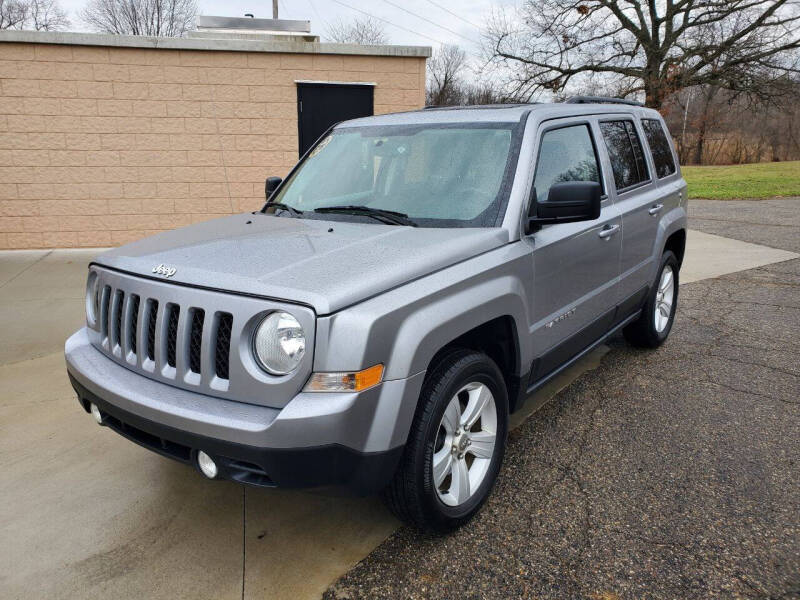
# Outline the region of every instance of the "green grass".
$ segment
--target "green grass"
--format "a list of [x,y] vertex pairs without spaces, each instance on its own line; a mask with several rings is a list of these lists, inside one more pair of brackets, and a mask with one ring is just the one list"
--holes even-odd
[[680,168],[688,184],[689,198],[728,199],[751,198],[763,198],[779,196],[800,196],[800,160],[789,162],[759,163],[742,165],[720,166],[688,166]]

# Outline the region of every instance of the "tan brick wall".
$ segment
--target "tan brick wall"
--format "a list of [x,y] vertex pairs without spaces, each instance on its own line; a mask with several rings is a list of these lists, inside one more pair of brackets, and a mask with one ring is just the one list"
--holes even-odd
[[227,214],[256,209],[263,204],[263,182],[267,175],[285,175],[297,159],[296,80],[375,82],[375,112],[384,113],[418,108],[424,104],[425,58],[147,49],[0,42],[0,249],[118,245],[153,233]]

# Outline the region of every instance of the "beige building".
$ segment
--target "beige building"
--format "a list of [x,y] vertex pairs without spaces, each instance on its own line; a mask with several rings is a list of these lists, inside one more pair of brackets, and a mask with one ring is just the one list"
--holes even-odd
[[[376,114],[416,109],[424,105],[426,47],[361,46],[292,41],[192,38],[173,39],[85,34],[5,31],[0,32],[0,249],[110,246],[221,215],[260,208],[264,200],[264,178],[271,175],[285,176],[313,131],[332,118],[326,112],[328,92],[359,93],[360,105],[369,107]],[[316,100],[313,121],[304,121],[301,112],[303,89]],[[305,127],[305,141],[297,132]]]

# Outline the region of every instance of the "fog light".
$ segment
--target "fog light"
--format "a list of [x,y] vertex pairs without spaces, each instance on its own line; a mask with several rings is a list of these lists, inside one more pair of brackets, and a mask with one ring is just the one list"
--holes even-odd
[[90,412],[92,416],[97,423],[102,425],[103,419],[99,408],[94,403],[90,403]]
[[203,451],[199,451],[197,457],[197,463],[202,473],[208,478],[213,479],[217,476],[218,472],[217,466],[213,459]]

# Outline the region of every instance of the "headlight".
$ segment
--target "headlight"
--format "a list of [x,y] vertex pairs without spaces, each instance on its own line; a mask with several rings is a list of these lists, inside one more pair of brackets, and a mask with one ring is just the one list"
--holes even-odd
[[86,314],[90,323],[95,323],[99,309],[99,291],[98,276],[96,271],[90,271],[87,282],[86,295]]
[[253,351],[259,365],[268,372],[274,375],[284,375],[295,369],[300,363],[305,353],[306,342],[304,332],[298,320],[287,312],[273,312],[266,316],[258,326],[255,332],[253,344]]

